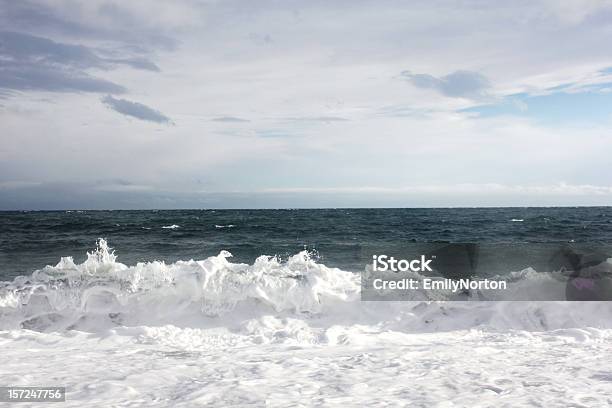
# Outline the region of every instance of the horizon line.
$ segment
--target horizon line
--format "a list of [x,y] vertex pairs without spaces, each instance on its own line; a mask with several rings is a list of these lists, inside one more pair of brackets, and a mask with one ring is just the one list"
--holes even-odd
[[221,211],[225,210],[232,211],[254,211],[277,210],[360,210],[377,209],[381,210],[400,209],[497,209],[518,209],[541,208],[610,208],[612,205],[539,205],[517,206],[508,206],[484,205],[482,206],[435,206],[413,207],[368,207],[364,206],[354,207],[259,207],[255,208],[239,207],[180,208],[67,208],[45,209],[29,209],[25,208],[19,209],[0,209],[0,213],[7,212],[55,212],[78,211]]

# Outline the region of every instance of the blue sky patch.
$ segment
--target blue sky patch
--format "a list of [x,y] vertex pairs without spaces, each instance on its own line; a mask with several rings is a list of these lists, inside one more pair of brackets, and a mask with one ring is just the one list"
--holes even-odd
[[498,104],[482,105],[460,110],[460,112],[474,113],[483,118],[508,115],[526,117],[545,124],[587,123],[591,124],[607,122],[612,118],[612,92],[606,92],[607,88],[612,90],[612,82],[592,87],[587,91],[581,92],[563,92],[569,85],[563,85],[550,89],[555,92],[544,95],[530,95],[526,93],[513,94],[506,97]]

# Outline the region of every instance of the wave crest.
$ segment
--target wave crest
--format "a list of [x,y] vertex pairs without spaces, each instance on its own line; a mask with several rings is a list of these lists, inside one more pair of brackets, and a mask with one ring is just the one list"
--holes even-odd
[[[24,328],[40,331],[58,331],[74,329],[96,332],[118,326],[133,327],[139,326],[156,327],[173,326],[198,329],[221,329],[247,336],[259,342],[285,339],[332,342],[336,344],[360,341],[355,333],[426,332],[478,328],[494,330],[548,330],[583,327],[612,328],[612,302],[444,302],[402,301],[360,302],[360,275],[320,264],[305,250],[283,261],[273,256],[259,256],[252,265],[230,262],[231,253],[225,251],[203,260],[180,261],[168,264],[156,261],[127,266],[117,261],[117,256],[102,238],[83,263],[78,264],[70,257],[63,257],[56,266],[48,266],[28,276],[22,276],[0,284],[0,330]],[[533,277],[535,271],[527,270],[515,275],[524,291],[530,283],[550,284],[547,275]]]
[[48,266],[36,272],[30,277],[20,277],[5,285],[0,292],[1,321],[24,327],[58,326],[58,321],[107,320],[117,324],[159,324],[173,322],[189,315],[194,316],[215,317],[238,308],[260,308],[268,312],[321,313],[335,303],[357,300],[359,296],[359,277],[355,274],[316,263],[306,251],[298,253],[284,262],[273,256],[259,256],[252,265],[229,262],[232,255],[227,250],[201,261],[180,261],[170,264],[156,261],[127,266],[117,261],[117,256],[104,239],[99,239],[96,250],[88,254],[84,263],[76,264],[72,257],[63,257],[56,266]]

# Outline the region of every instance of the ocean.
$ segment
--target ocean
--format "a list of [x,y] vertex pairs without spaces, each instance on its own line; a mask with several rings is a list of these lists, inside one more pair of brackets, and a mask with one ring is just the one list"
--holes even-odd
[[[517,294],[550,287],[555,281],[546,270],[530,267],[529,257],[499,255],[499,248],[534,248],[576,246],[604,248],[612,239],[612,207],[583,208],[352,209],[285,210],[68,211],[0,212],[0,343],[4,347],[0,376],[6,386],[66,386],[66,406],[142,406],[181,407],[204,406],[405,406],[408,400],[414,406],[608,406],[612,392],[612,375],[607,364],[612,358],[612,302],[522,301],[363,301],[361,275],[370,252],[400,247],[473,243],[491,251],[480,257],[504,273],[514,273]],[[522,271],[513,268],[512,262],[527,267]]]
[[251,263],[260,255],[275,255],[285,258],[304,250],[313,251],[325,265],[362,270],[364,248],[388,248],[403,244],[426,242],[508,243],[513,244],[567,243],[571,242],[595,244],[612,242],[612,207],[564,207],[560,208],[451,208],[429,209],[313,209],[245,210],[61,211],[0,212],[0,281],[30,273],[47,265],[55,265],[62,256],[71,256],[77,261],[83,261],[99,239],[104,238],[116,251],[124,264],[158,260],[172,263],[179,260],[204,259],[226,249],[233,254],[233,261]]

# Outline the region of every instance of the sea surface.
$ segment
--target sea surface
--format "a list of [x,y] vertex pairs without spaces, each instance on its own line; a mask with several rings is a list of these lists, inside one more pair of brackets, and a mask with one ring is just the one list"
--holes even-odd
[[[415,293],[405,301],[363,301],[363,263],[375,251],[431,245],[480,251],[479,263],[501,266],[513,294],[545,293],[565,295],[567,287],[545,269],[509,264],[516,261],[530,264],[527,254],[568,245],[589,247],[612,241],[612,208],[494,208],[486,209],[403,209],[112,211],[0,212],[0,330],[2,386],[66,386],[66,407],[103,406],[183,407],[206,406],[362,406],[587,407],[611,406],[612,301],[481,301],[480,294],[462,294],[461,301],[424,301]],[[602,265],[611,268],[612,264],[605,256]]]
[[121,262],[127,264],[157,260],[169,263],[179,260],[204,259],[225,250],[231,252],[234,262],[252,263],[259,255],[276,255],[285,259],[305,249],[317,254],[318,259],[327,265],[359,270],[363,265],[364,252],[371,248],[384,249],[404,244],[434,242],[513,243],[517,244],[612,243],[612,207],[564,207],[557,208],[362,209],[226,210],[56,211],[0,212],[0,280],[6,280],[18,275],[26,275],[47,265],[55,265],[62,256],[71,256],[77,261],[85,261],[87,252],[95,249],[98,238],[104,238],[117,253]]

